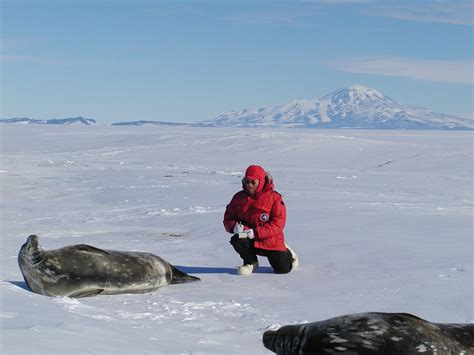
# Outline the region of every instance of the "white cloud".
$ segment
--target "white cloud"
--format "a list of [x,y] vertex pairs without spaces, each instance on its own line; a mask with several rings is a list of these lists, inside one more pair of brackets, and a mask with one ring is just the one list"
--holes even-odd
[[469,84],[473,84],[473,62],[469,61],[446,61],[404,58],[396,57],[361,57],[342,60],[326,61],[325,64],[334,69],[348,72],[368,74],[398,77],[403,77],[418,80],[422,80],[453,83]]
[[381,16],[404,20],[420,22],[429,22],[446,23],[460,25],[474,25],[474,15],[473,17],[474,6],[472,2],[456,1],[436,1],[432,2],[418,2],[397,4],[397,3],[370,6],[362,9],[362,13],[372,16]]
[[369,16],[384,17],[388,17],[406,21],[444,23],[459,25],[474,25],[474,5],[472,1],[448,0],[413,1],[405,0],[393,1],[359,0],[303,0],[302,3],[311,3],[326,6],[336,6],[355,5],[359,13]]
[[446,0],[414,1],[403,0],[395,1],[359,0],[301,0],[293,4],[296,6],[289,6],[287,12],[283,13],[276,13],[269,8],[265,11],[257,12],[230,14],[225,17],[228,19],[253,23],[260,23],[283,24],[295,26],[306,25],[314,25],[314,17],[317,13],[330,16],[327,12],[335,8],[348,8],[360,15],[364,16],[381,17],[387,17],[405,21],[454,24],[455,25],[466,25],[470,26],[474,25],[474,4],[470,1]]

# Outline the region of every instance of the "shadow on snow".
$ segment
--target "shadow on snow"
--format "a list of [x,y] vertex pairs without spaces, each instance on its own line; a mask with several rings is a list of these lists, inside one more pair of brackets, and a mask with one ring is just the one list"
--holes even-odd
[[31,292],[31,289],[27,286],[26,282],[22,281],[5,281],[8,282],[18,287],[26,290]]
[[[192,266],[174,265],[177,269],[186,273],[191,274],[226,274],[237,275],[237,268],[213,267],[196,267]],[[267,266],[263,266],[258,268],[254,273],[273,273],[273,269]]]

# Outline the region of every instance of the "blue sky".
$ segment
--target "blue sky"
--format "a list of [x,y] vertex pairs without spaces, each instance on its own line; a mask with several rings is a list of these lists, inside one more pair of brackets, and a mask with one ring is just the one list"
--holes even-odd
[[1,117],[59,118],[81,116],[93,118],[101,123],[142,119],[187,122],[199,122],[229,111],[282,104],[298,99],[317,99],[336,89],[356,84],[369,86],[402,103],[424,107],[437,112],[455,114],[471,114],[473,109],[473,6],[470,1],[353,1],[349,0],[305,1],[225,1],[55,0],[45,1],[1,0]]

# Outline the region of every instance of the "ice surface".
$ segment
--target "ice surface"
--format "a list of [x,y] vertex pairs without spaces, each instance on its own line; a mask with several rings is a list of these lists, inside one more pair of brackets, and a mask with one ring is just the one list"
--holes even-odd
[[[420,131],[280,130],[162,127],[68,127],[3,125],[1,129],[2,150],[0,171],[1,191],[1,354],[159,353],[268,354],[261,341],[264,330],[282,325],[317,321],[343,314],[370,311],[409,312],[435,322],[473,322],[472,243],[473,182],[472,178],[473,132]],[[102,296],[80,299],[50,298],[34,294],[27,289],[17,264],[17,253],[29,234],[38,234],[45,250],[82,243],[109,249],[147,251],[161,256],[186,272],[201,277],[202,282],[168,286],[150,294]],[[245,277],[237,275],[235,267],[241,263],[228,242],[229,236],[222,227],[223,212],[232,195],[240,189],[242,173],[252,163],[260,164],[272,172],[277,190],[284,196],[288,212],[286,231],[287,242],[300,256],[300,269],[286,275],[273,274],[266,260],[261,257],[258,273]]]

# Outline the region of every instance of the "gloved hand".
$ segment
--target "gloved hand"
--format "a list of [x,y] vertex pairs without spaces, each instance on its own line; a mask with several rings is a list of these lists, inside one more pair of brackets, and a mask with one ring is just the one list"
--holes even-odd
[[244,239],[242,238],[254,239],[254,233],[253,229],[248,229],[242,232],[238,233],[239,238]]
[[234,227],[233,229],[233,233],[236,234],[238,234],[244,232],[244,226],[241,222],[237,222]]
[[247,234],[248,239],[254,239],[254,231],[253,229],[249,229],[245,231]]

